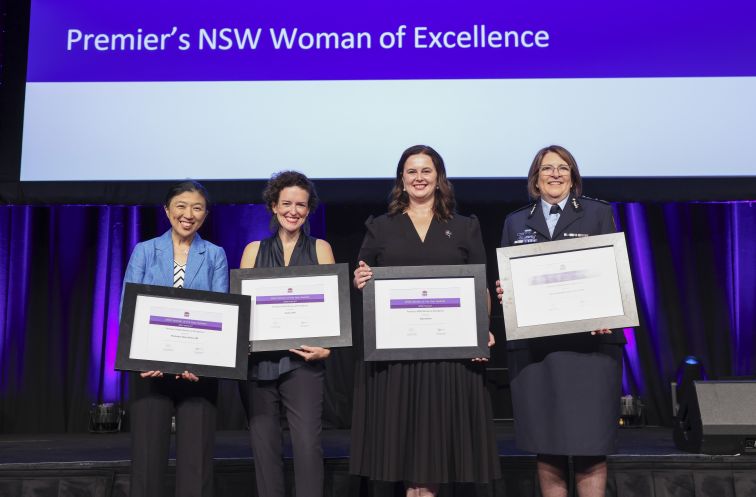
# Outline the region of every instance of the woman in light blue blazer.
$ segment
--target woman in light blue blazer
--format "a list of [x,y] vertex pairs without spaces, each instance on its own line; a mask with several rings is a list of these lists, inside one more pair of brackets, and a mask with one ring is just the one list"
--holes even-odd
[[[131,405],[132,465],[130,491],[131,497],[165,496],[164,482],[167,468],[172,414],[176,415],[176,495],[182,497],[188,496],[209,497],[213,496],[213,453],[216,418],[217,380],[209,378],[199,378],[188,370],[177,376],[164,376],[161,371],[144,371],[134,378],[135,392]],[[184,181],[173,186],[166,196],[164,208],[172,228],[161,236],[137,244],[132,253],[124,278],[124,283],[137,283],[223,292],[228,292],[228,267],[225,253],[222,248],[202,239],[197,232],[207,217],[209,204],[208,193],[202,185],[194,181]]]

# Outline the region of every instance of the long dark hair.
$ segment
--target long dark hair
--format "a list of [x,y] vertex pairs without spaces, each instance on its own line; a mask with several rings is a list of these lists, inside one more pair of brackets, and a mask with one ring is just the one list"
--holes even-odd
[[434,200],[433,213],[438,220],[447,221],[453,217],[456,205],[452,184],[448,180],[443,159],[438,152],[428,145],[415,145],[405,150],[399,160],[396,171],[395,183],[390,193],[388,211],[389,215],[394,215],[402,213],[409,207],[409,195],[404,191],[402,178],[406,161],[411,156],[421,154],[427,155],[433,163],[437,173],[437,184],[438,188],[434,193]]
[[538,187],[538,180],[540,173],[541,162],[547,153],[552,152],[558,155],[569,165],[572,185],[571,190],[572,194],[578,197],[582,194],[582,180],[576,160],[570,152],[564,147],[557,145],[550,145],[539,150],[532,161],[528,175],[528,181],[527,183],[528,193],[532,199],[536,199],[540,198],[541,194]]

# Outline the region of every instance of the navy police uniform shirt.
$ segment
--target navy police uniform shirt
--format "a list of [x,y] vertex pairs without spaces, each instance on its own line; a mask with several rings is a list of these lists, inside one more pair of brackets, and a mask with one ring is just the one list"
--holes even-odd
[[[502,234],[501,246],[513,246],[530,243],[535,243],[614,233],[616,229],[611,205],[607,202],[582,196],[578,197],[571,194],[559,217],[552,235],[550,236],[540,199],[524,207],[513,212],[506,217]],[[611,334],[598,337],[600,342],[609,343],[625,343],[624,336],[620,329]],[[516,342],[525,342],[525,340],[518,340],[508,344],[508,348],[518,347]]]
[[570,195],[551,236],[542,210],[540,199],[508,215],[504,225],[501,242],[501,246],[508,246],[574,238],[595,235],[614,233],[616,229],[610,204],[604,201],[582,197],[577,197]]

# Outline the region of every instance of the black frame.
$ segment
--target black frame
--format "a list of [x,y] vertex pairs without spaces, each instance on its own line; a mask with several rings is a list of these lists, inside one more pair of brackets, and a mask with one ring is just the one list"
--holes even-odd
[[241,294],[241,283],[246,280],[277,279],[299,277],[336,275],[338,283],[339,317],[340,335],[329,337],[314,337],[304,336],[295,338],[249,341],[250,320],[248,320],[246,339],[249,343],[249,349],[250,353],[270,351],[280,351],[299,348],[303,343],[311,346],[330,347],[347,347],[352,345],[352,334],[350,300],[350,286],[349,269],[347,263],[340,264],[325,264],[301,266],[273,267],[237,269],[231,270],[231,293],[236,294]]
[[[211,377],[246,380],[248,367],[246,340],[252,300],[246,296],[199,290],[151,285],[127,283],[125,287],[121,317],[119,338],[115,369],[119,370],[142,371],[158,370],[164,373],[177,374],[189,371],[200,377]],[[133,331],[136,302],[139,296],[150,296],[192,301],[234,305],[238,307],[236,354],[235,368],[138,359],[129,358]]]
[[[484,264],[462,265],[401,266],[393,267],[372,267],[373,276],[367,283],[363,290],[364,361],[400,361],[489,358],[490,352],[488,345],[489,319],[487,301],[486,268]],[[476,300],[475,304],[476,310],[477,347],[405,348],[399,349],[376,349],[375,294],[375,280],[384,280],[462,278],[473,277]]]

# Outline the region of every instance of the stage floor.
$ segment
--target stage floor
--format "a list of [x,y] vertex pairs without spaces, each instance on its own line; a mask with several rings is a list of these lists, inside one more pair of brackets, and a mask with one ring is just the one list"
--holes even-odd
[[[80,495],[96,497],[128,496],[129,434],[38,434],[34,435],[0,435],[0,496],[27,495],[30,484],[40,491],[31,495],[48,495],[43,489],[50,486],[49,496]],[[644,496],[739,497],[756,495],[756,455],[715,456],[682,452],[673,446],[671,429],[647,427],[620,429],[617,453],[609,457],[610,476],[607,495],[626,497]],[[485,487],[454,488],[444,489],[442,495],[538,496],[535,474],[535,456],[515,449],[512,424],[498,424],[496,433],[503,478]],[[224,431],[217,434],[215,455],[216,465],[216,496],[221,497],[241,495],[255,496],[252,458],[247,431]],[[348,475],[349,430],[330,430],[323,433],[327,496],[352,495],[399,495],[399,491],[392,488],[376,489],[365,481]],[[292,457],[287,441],[286,458]],[[290,460],[286,470],[291,473]]]

